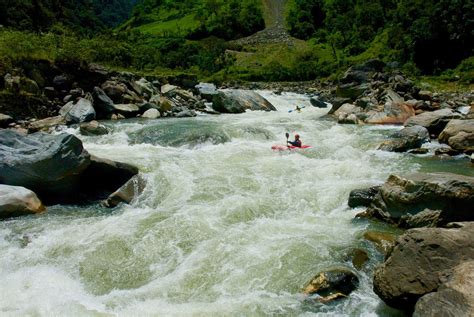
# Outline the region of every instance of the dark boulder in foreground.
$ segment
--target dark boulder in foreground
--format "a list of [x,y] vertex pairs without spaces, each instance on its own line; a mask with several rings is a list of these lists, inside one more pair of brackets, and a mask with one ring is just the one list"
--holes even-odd
[[82,203],[104,199],[123,185],[131,178],[138,173],[138,169],[131,165],[91,156],[83,147],[81,141],[75,136],[68,134],[51,135],[40,132],[28,135],[23,135],[11,130],[0,130],[0,184],[26,187],[36,193],[45,204],[66,203]]
[[359,286],[359,280],[356,274],[350,270],[345,268],[336,268],[323,272],[322,272],[315,276],[308,285],[304,288],[303,293],[308,295],[315,294],[321,296],[320,301],[325,302],[331,301],[335,299],[347,296]]
[[220,112],[227,113],[242,113],[248,110],[255,110],[272,111],[276,110],[274,106],[259,94],[255,92],[250,90],[230,89],[225,89],[223,90],[219,90],[218,94],[213,96],[213,109]]
[[[434,226],[438,226],[457,221],[474,221],[474,177],[447,173],[416,173],[404,177],[391,175],[382,187],[366,212],[369,216],[402,226],[413,227],[418,224]],[[426,215],[426,219],[417,219]]]
[[40,132],[26,136],[11,130],[0,130],[0,183],[17,186],[22,186],[34,191],[46,202],[60,202],[73,200],[79,190],[81,174],[86,170],[90,163],[89,153],[83,148],[81,141],[75,136],[68,134],[51,135]]
[[[462,263],[474,260],[474,223],[469,222],[465,223],[453,223],[450,228],[427,228],[411,229],[398,238],[395,246],[383,264],[374,272],[374,292],[390,306],[412,312],[417,304],[417,316],[434,316],[428,313],[438,306],[437,315],[443,316],[442,311],[451,312],[445,316],[469,316],[473,313],[469,306],[473,303],[474,295],[469,285],[474,284],[472,270],[467,272]],[[450,303],[445,305],[442,300],[435,300],[441,296],[448,296],[443,300]],[[468,314],[456,315],[454,311],[469,312]],[[450,306],[456,309],[451,311]],[[421,297],[421,302],[416,304]]]
[[23,187],[18,186],[0,185],[0,219],[38,213],[45,211],[45,207],[44,206],[35,193]]

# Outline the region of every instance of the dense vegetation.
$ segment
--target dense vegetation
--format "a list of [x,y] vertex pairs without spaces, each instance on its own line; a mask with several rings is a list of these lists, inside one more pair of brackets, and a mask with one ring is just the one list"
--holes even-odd
[[334,48],[338,47],[344,49],[348,56],[352,56],[362,53],[368,49],[376,38],[384,32],[388,34],[386,49],[397,53],[396,59],[404,63],[414,62],[421,71],[428,74],[438,74],[445,69],[455,67],[463,60],[472,55],[474,44],[474,2],[462,0],[296,0],[289,12],[288,23],[291,34],[298,38],[305,39],[315,38],[320,41],[330,43]]
[[27,0],[17,1],[5,0],[0,2],[0,32],[0,68],[14,65],[23,60],[45,59],[52,61],[73,60],[103,63],[115,68],[147,72],[187,72],[212,80],[308,80],[336,75],[352,64],[374,57],[397,63],[412,74],[441,74],[443,78],[470,83],[474,82],[473,57],[474,4],[470,0],[287,0],[287,25],[289,32],[298,39],[291,45],[282,44],[240,45],[231,41],[254,33],[264,28],[263,11],[269,9],[259,0]]
[[89,33],[115,26],[127,19],[136,1],[137,0],[24,0],[20,1],[14,0],[2,0],[0,3],[0,24],[22,30],[37,31],[45,31],[55,26],[60,28],[67,27],[79,33]]

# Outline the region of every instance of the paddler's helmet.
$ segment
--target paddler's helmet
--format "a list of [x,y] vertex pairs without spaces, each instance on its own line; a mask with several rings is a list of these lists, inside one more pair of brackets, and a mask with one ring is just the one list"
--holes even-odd
[[300,135],[299,134],[295,134],[295,138],[298,139],[300,138]]

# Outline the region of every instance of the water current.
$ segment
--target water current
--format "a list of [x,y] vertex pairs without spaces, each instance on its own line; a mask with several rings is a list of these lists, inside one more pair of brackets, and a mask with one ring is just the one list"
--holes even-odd
[[[401,314],[385,306],[372,291],[372,272],[383,256],[361,236],[367,230],[393,230],[380,224],[353,219],[362,210],[346,207],[350,190],[383,183],[391,173],[450,171],[472,174],[465,159],[442,161],[436,159],[377,151],[376,146],[398,127],[341,125],[323,118],[328,110],[311,107],[307,96],[292,94],[275,95],[268,92],[261,93],[279,109],[275,112],[249,112],[237,115],[201,115],[191,118],[104,122],[113,131],[107,136],[83,137],[74,128],[67,131],[79,136],[89,152],[98,156],[137,165],[147,180],[145,192],[129,205],[121,205],[111,210],[98,206],[51,206],[44,215],[18,218],[0,222],[0,315],[5,316],[396,316]],[[369,251],[370,262],[358,272],[361,286],[346,299],[327,305],[306,299],[300,291],[318,272],[335,267],[353,268],[350,255],[354,248],[363,248]],[[313,146],[308,150],[275,152],[270,150],[272,144],[286,144],[285,132],[300,134],[304,143]],[[306,105],[302,112],[287,112],[297,105]]]

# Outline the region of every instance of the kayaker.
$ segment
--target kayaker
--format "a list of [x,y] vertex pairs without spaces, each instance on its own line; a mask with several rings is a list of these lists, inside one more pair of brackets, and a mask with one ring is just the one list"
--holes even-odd
[[302,145],[302,143],[300,139],[300,135],[299,134],[295,134],[295,136],[293,137],[295,137],[294,141],[288,141],[286,142],[296,147],[301,147]]

